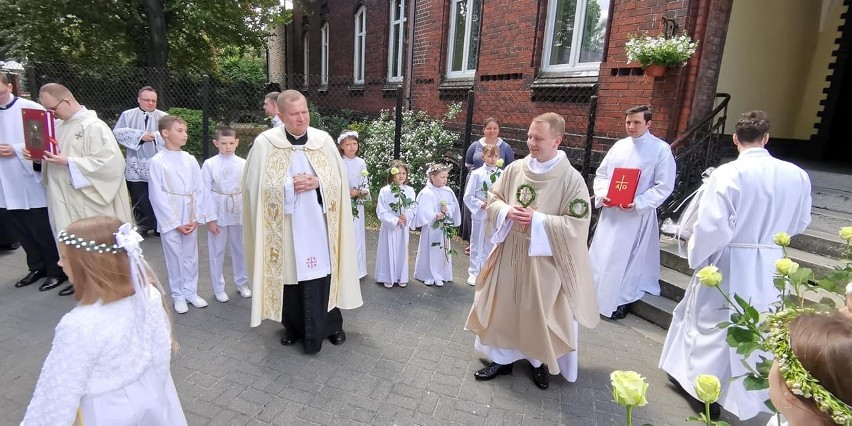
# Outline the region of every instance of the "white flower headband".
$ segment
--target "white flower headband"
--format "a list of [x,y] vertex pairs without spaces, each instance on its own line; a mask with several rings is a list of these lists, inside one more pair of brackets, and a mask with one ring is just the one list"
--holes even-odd
[[359,135],[357,131],[349,130],[347,130],[340,134],[337,139],[337,144],[339,144],[344,140],[349,137],[353,137],[357,139],[359,138]]
[[432,163],[427,170],[427,175],[431,175],[437,173],[450,170],[450,166],[448,165],[443,164],[439,163]]

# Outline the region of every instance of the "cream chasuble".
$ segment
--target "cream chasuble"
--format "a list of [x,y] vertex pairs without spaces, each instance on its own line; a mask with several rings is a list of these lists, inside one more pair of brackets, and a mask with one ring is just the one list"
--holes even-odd
[[[56,136],[60,153],[69,157],[69,166],[42,162],[43,182],[46,186],[48,199],[48,210],[54,234],[63,229],[70,223],[80,219],[101,215],[114,216],[128,223],[134,222],[124,174],[125,161],[113,134],[107,125],[97,117],[95,111],[82,109],[66,121],[56,121]],[[71,167],[82,175],[89,185],[76,189],[72,184]]]
[[[477,334],[477,344],[520,352],[525,357],[547,363],[552,374],[560,374],[559,358],[576,350],[577,333],[575,321],[587,328],[595,327],[599,320],[586,243],[589,224],[589,194],[583,179],[564,157],[547,172],[536,174],[529,167],[528,157],[509,165],[494,185],[490,188],[487,209],[489,218],[502,227],[494,236],[497,244],[488,257],[477,279],[474,301],[465,328]],[[538,194],[533,205],[536,210],[533,226],[520,226],[504,219],[509,206],[519,204],[516,198],[516,188],[525,183],[532,185]],[[532,238],[540,241],[531,248]]]
[[[276,127],[263,132],[256,138],[246,161],[243,190],[244,212],[243,226],[246,261],[253,288],[251,326],[258,326],[263,319],[281,321],[283,285],[292,285],[298,282],[294,241],[294,217],[284,211],[288,203],[286,184],[291,177],[290,171],[297,148],[286,139],[283,127]],[[298,149],[320,181],[328,240],[331,277],[328,308],[355,309],[363,304],[358,277],[351,212],[345,168],[333,140],[326,132],[313,128],[308,128],[308,143]],[[309,236],[322,230],[302,230]],[[304,195],[316,196],[315,191],[307,191]]]

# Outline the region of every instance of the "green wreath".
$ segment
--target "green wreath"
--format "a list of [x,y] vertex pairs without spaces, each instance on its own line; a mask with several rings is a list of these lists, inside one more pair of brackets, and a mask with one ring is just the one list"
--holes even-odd
[[516,199],[522,206],[526,208],[533,204],[537,198],[537,194],[535,189],[530,183],[525,183],[518,186],[516,190]]
[[577,198],[571,201],[569,205],[568,214],[569,216],[582,219],[587,217],[590,209],[589,202],[583,199]]

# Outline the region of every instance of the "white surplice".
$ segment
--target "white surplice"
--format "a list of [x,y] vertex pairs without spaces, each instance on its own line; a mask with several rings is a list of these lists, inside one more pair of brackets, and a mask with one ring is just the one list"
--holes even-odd
[[223,272],[226,246],[230,251],[234,283],[238,288],[247,284],[248,278],[243,248],[242,229],[242,184],[245,159],[234,154],[228,155],[219,154],[205,161],[201,170],[202,182],[204,190],[202,206],[205,222],[215,221],[219,230],[219,234],[207,233],[209,266],[214,292],[220,293],[225,291],[225,282]]
[[201,204],[204,194],[200,168],[196,159],[190,154],[183,151],[172,151],[163,149],[150,160],[149,193],[150,201],[156,216],[165,258],[172,297],[176,301],[189,299],[197,294],[198,270],[197,229],[189,235],[184,235],[175,228],[195,221],[204,223],[204,216]]
[[444,216],[451,218],[453,226],[459,226],[461,222],[461,212],[455,195],[448,186],[436,187],[430,182],[427,183],[417,196],[417,204],[413,228],[421,227],[421,233],[415,263],[414,278],[423,281],[452,281],[452,256],[447,255],[445,250],[449,250],[450,241],[446,240],[441,228],[432,228],[437,213],[441,211],[442,202],[446,203],[447,211]]
[[[147,182],[149,174],[149,162],[154,155],[164,148],[164,142],[158,130],[159,119],[169,114],[157,109],[151,112],[147,112],[137,107],[122,112],[115,124],[113,131],[118,142],[126,148],[126,165],[125,176],[127,181],[134,182]],[[147,142],[142,142],[142,137],[147,131],[155,134],[154,140]]]
[[[794,235],[804,231],[811,221],[811,185],[807,174],[796,165],[773,158],[763,147],[744,150],[735,161],[722,165],[712,173],[699,205],[698,216],[688,248],[689,266],[697,270],[711,264],[717,266],[723,277],[720,287],[730,294],[736,294],[748,301],[759,311],[766,311],[771,303],[778,300],[778,293],[773,284],[775,269],[774,262],[783,256],[782,249],[772,241],[778,231]],[[729,320],[730,311],[723,308],[726,304],[718,290],[702,286],[694,275],[683,299],[676,307],[662,352],[659,366],[676,379],[691,394],[696,397],[692,385],[699,374],[710,374],[718,376],[724,388],[719,403],[729,412],[744,420],[768,410],[764,403],[768,396],[768,391],[746,391],[741,380],[729,380],[746,372],[741,363],[742,357],[726,343],[726,330],[717,328],[718,323]]]
[[[348,181],[350,189],[360,189],[363,196],[362,200],[369,200],[369,179],[361,173],[367,171],[367,166],[365,161],[359,157],[349,158],[344,156],[342,159],[347,171]],[[359,279],[367,275],[366,247],[365,234],[365,216],[363,204],[359,204],[357,208],[358,216],[353,218],[353,225],[355,236],[359,275]]]
[[[389,204],[399,202],[397,196],[391,192],[391,186],[387,185],[380,190],[377,200],[376,214],[381,223],[378,239],[375,272],[374,276],[377,282],[384,283],[407,283],[409,279],[409,225],[398,226],[399,215],[393,211]],[[404,211],[407,224],[414,223],[416,206],[412,205]],[[414,200],[415,196],[414,189],[407,185],[400,185],[401,189],[409,199]]]
[[501,170],[496,167],[491,167],[486,165],[471,172],[466,185],[463,197],[463,202],[471,214],[470,255],[470,264],[468,270],[468,275],[476,277],[479,273],[482,265],[493,247],[491,239],[494,230],[494,226],[488,227],[487,211],[482,207],[486,205],[487,190],[493,183],[491,177],[499,178]]
[[[545,215],[535,211],[530,227],[530,237],[529,256],[553,256],[552,249],[545,225]],[[510,348],[502,348],[482,344],[478,335],[474,345],[475,349],[496,363],[506,365],[522,359],[528,360],[536,369],[542,365],[542,361],[528,357],[518,350]],[[559,373],[569,382],[576,382],[578,374],[578,339],[575,339],[571,346],[576,349],[557,358]],[[495,231],[492,237],[491,244],[500,244],[505,240],[514,222],[508,219],[508,213],[511,207],[505,206],[499,213],[494,227]],[[540,162],[529,156],[519,161],[526,161],[530,171],[535,174],[541,175],[550,171],[561,161],[568,161],[566,154],[562,151],[558,151],[554,158],[544,162]],[[579,335],[579,325],[576,319],[573,323],[575,337]]]
[[34,171],[32,162],[23,158],[24,138],[21,108],[44,110],[42,106],[35,102],[17,97],[12,95],[9,103],[5,105],[0,105],[0,144],[9,144],[13,149],[16,156],[0,158],[0,209],[15,210],[26,210],[34,208],[42,208],[47,206],[45,190],[41,183],[41,175]]
[[304,146],[295,146],[288,172],[289,176],[285,179],[284,188],[284,213],[290,215],[292,219],[293,238],[292,245],[295,254],[296,276],[299,282],[321,278],[331,274],[331,262],[327,226],[325,218],[325,205],[319,202],[322,187],[318,190],[313,190],[296,193],[293,178],[300,174],[317,176],[304,151]]
[[21,426],[49,426],[79,424],[89,426],[137,425],[158,426],[179,426],[187,424],[170,371],[172,342],[169,322],[158,289],[148,285],[146,302],[140,307],[141,297],[132,296],[107,304],[98,301],[90,305],[79,305],[63,316],[56,328],[52,346],[42,369],[31,400]]
[[607,153],[596,173],[593,186],[596,207],[600,208],[608,191],[615,168],[638,168],[641,172],[634,200],[635,207],[628,212],[616,207],[603,207],[596,228],[590,251],[590,255],[600,314],[609,317],[619,306],[639,300],[645,292],[659,296],[660,253],[659,232],[656,210],[669,196],[673,190],[675,178],[675,162],[668,144],[648,132],[637,138],[630,137],[619,140]]

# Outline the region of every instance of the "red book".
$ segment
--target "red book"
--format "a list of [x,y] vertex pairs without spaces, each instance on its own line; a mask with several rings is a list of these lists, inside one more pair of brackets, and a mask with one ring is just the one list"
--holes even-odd
[[637,189],[641,170],[633,168],[616,168],[613,173],[607,196],[611,201],[605,205],[612,206],[617,206],[626,207],[633,202]]
[[22,108],[23,128],[25,147],[30,153],[32,160],[41,160],[45,151],[53,153],[57,153],[58,149],[56,145],[55,136],[54,118],[52,112],[44,110],[27,108]]

